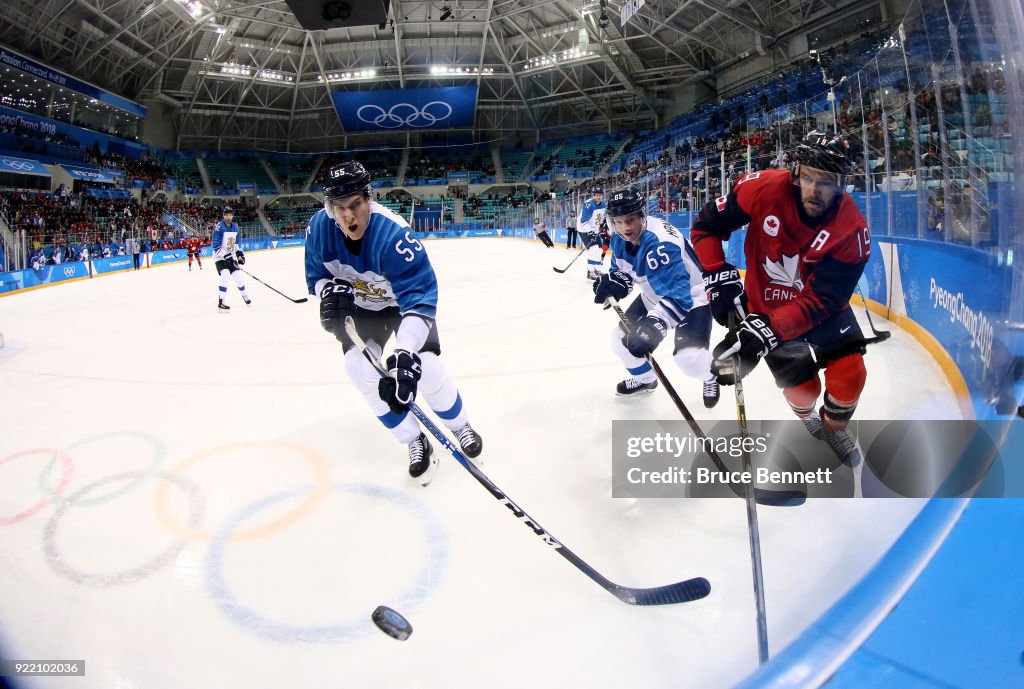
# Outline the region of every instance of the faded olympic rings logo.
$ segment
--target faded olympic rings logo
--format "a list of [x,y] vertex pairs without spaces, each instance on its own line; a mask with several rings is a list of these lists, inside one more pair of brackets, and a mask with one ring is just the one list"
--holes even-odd
[[65,277],[72,277],[75,275],[76,271],[73,266],[69,266],[64,268],[63,272],[64,272]]
[[419,108],[410,103],[399,103],[392,106],[386,112],[381,106],[374,104],[363,105],[356,111],[357,117],[362,121],[383,128],[398,128],[402,126],[420,128],[433,126],[452,115],[453,109],[449,103],[442,101],[431,101]]
[[16,170],[25,171],[33,169],[33,165],[24,161],[5,159],[2,160],[3,165],[11,169]]

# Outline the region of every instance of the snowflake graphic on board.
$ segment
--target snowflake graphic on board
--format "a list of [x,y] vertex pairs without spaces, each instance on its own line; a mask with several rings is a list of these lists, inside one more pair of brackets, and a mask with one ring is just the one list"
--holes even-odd
[[917,281],[913,279],[905,293],[906,302],[916,309],[920,301],[920,289]]
[[906,252],[902,252],[900,257],[900,261],[901,267],[904,271],[908,271],[910,268],[910,263],[909,256]]
[[884,271],[881,263],[877,262],[873,264],[871,282],[871,289],[872,293],[880,293],[883,285],[883,275]]
[[798,291],[803,291],[803,284],[800,274],[799,266],[800,260],[799,255],[787,256],[783,254],[780,262],[775,262],[766,256],[763,266],[770,279],[771,283],[777,284],[792,288]]

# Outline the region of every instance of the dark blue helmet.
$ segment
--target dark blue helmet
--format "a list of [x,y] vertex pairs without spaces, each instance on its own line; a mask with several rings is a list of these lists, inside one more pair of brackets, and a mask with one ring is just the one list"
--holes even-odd
[[644,196],[634,187],[628,187],[611,192],[606,202],[606,213],[609,218],[624,216],[635,213],[645,214],[646,208],[646,204]]
[[333,166],[328,170],[324,193],[326,199],[339,199],[357,193],[361,193],[369,199],[371,192],[370,184],[371,180],[369,173],[363,165],[355,161],[346,161]]
[[234,213],[233,209],[229,206],[225,206],[223,209],[222,214],[223,215],[233,214]]

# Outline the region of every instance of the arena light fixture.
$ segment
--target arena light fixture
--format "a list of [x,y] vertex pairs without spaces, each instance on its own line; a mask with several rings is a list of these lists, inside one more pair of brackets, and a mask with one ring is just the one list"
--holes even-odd
[[564,50],[550,55],[545,55],[532,58],[522,65],[522,71],[534,71],[552,68],[558,65],[587,60],[593,58],[596,54],[594,51],[578,46],[573,48]]
[[442,8],[439,18],[440,21],[445,21],[452,17],[453,12],[450,6],[444,5]]
[[448,65],[435,65],[430,67],[430,74],[436,76],[472,76],[493,74],[493,68],[487,67],[482,68],[476,67],[464,67]]

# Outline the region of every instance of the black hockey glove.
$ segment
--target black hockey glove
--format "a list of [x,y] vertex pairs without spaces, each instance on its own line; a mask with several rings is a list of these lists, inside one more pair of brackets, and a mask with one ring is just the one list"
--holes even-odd
[[711,371],[721,385],[735,385],[737,378],[737,363],[738,365],[738,378],[742,379],[753,370],[762,358],[781,344],[780,339],[771,327],[768,316],[756,312],[750,314],[731,330],[715,348],[713,352],[714,359],[711,366]]
[[705,272],[703,279],[704,286],[714,318],[720,325],[729,326],[729,314],[737,314],[738,318],[743,319],[747,314],[747,298],[739,272],[733,265],[726,263],[716,271]]
[[602,275],[593,282],[594,300],[596,304],[605,304],[609,297],[621,302],[629,293],[633,285],[633,280],[631,276],[623,271],[613,270]]
[[665,322],[653,315],[646,315],[638,321],[633,331],[628,333],[623,337],[622,342],[631,355],[642,358],[654,351],[667,334],[667,326]]
[[336,278],[328,282],[320,291],[320,318],[322,327],[328,332],[333,334],[339,341],[346,342],[346,337],[344,327],[346,317],[354,315],[356,308],[354,302],[354,293],[352,285],[346,281]]
[[390,376],[381,378],[378,385],[378,392],[380,397],[389,407],[392,412],[399,414],[408,410],[408,405],[415,400],[417,385],[422,373],[420,357],[416,353],[405,350],[397,350],[386,359],[386,368]]
[[238,264],[234,254],[227,254],[221,259],[226,265],[229,271],[233,272],[238,269]]
[[236,252],[236,258],[238,265],[244,265],[246,261],[244,253],[241,249]]

